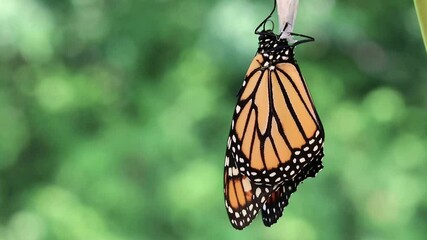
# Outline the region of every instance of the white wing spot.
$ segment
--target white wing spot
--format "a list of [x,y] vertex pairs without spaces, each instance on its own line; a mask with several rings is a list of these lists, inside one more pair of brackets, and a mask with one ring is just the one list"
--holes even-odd
[[236,107],[236,113],[239,113],[241,109],[241,108],[238,104]]
[[259,188],[257,188],[255,192],[256,197],[258,197],[261,193],[261,189]]
[[244,178],[242,182],[243,188],[243,189],[245,192],[249,192],[252,188],[250,182],[251,181],[247,178]]

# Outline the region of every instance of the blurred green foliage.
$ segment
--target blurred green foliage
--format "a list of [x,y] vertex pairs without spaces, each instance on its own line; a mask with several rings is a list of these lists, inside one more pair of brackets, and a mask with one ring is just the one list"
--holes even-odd
[[301,0],[295,31],[316,37],[316,42],[300,46],[297,50],[298,61],[307,81],[326,130],[324,169],[316,178],[306,181],[293,196],[281,220],[271,228],[265,228],[259,219],[244,231],[236,231],[230,226],[223,203],[222,176],[225,147],[237,91],[257,46],[257,38],[252,31],[271,9],[272,2],[251,0],[213,1],[183,0],[179,1],[95,0],[1,0],[0,5],[0,240],[48,240],[219,239],[281,239],[294,240],[339,239],[387,240],[392,239],[426,239],[427,231],[427,61],[412,1],[328,0]]

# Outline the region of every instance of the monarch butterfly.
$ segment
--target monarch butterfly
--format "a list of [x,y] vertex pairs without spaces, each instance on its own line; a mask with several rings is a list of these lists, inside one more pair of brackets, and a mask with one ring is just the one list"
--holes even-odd
[[237,229],[242,229],[250,224],[261,210],[264,225],[271,226],[281,217],[292,193],[296,191],[298,185],[308,177],[314,177],[322,168],[324,132],[322,124],[315,108],[310,94],[294,57],[294,48],[298,45],[315,39],[301,34],[290,33],[291,35],[305,38],[291,44],[289,40],[276,35],[271,28],[266,31],[266,25],[275,9],[275,5],[273,10],[267,18],[256,28],[255,33],[259,35],[259,46],[256,54],[247,72],[241,89],[238,94],[238,100],[233,117],[226,152],[224,172],[224,185],[225,205],[232,226]]

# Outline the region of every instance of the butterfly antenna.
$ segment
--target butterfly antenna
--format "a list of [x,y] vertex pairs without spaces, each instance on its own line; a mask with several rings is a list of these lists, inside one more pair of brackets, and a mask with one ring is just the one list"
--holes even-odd
[[[273,23],[272,21],[270,19],[274,12],[275,12],[276,8],[276,0],[274,0],[274,5],[272,10],[268,16],[263,20],[255,30],[255,34],[259,34],[262,32],[258,30],[262,27],[263,27],[263,31],[265,31],[265,26],[268,21],[272,22]],[[274,28],[274,24],[273,24],[273,28]]]

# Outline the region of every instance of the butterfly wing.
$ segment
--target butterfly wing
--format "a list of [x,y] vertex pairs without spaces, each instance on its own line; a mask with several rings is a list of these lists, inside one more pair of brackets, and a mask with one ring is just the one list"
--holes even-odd
[[271,194],[267,201],[264,204],[262,208],[262,217],[264,225],[269,227],[275,223],[276,223],[278,219],[282,216],[284,208],[288,205],[288,202],[291,194],[296,191],[296,186],[295,182],[291,181],[285,181],[281,186],[281,187]]
[[313,104],[309,93],[297,66],[290,62],[264,67],[269,62],[259,53],[252,62],[240,92],[232,123],[229,140],[231,144],[229,146],[235,157],[236,164],[239,170],[257,184],[273,186],[283,181],[293,179],[314,157],[316,153],[323,150],[323,128]]
[[265,202],[273,190],[273,187],[263,186],[257,186],[251,182],[249,178],[239,173],[239,172],[235,165],[234,158],[231,157],[232,155],[231,151],[227,151],[226,155],[224,173],[224,188],[225,204],[231,224],[237,229],[242,229],[251,223],[258,213],[261,207]]
[[264,204],[262,208],[262,217],[264,225],[269,227],[277,222],[278,219],[282,216],[284,208],[288,205],[291,194],[297,190],[297,186],[304,180],[308,177],[314,177],[323,167],[321,160],[323,156],[323,153],[319,153],[319,154],[315,156],[314,160],[309,163],[301,172],[298,178],[295,179],[295,181],[285,181],[277,190],[273,192]]

